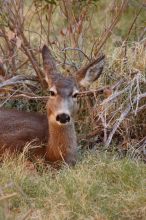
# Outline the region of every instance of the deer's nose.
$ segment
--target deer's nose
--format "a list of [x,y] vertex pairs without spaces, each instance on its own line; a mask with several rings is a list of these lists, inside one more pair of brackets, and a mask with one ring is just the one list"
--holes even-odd
[[63,124],[64,124],[70,121],[70,116],[67,114],[63,113],[56,116],[56,121],[58,121]]

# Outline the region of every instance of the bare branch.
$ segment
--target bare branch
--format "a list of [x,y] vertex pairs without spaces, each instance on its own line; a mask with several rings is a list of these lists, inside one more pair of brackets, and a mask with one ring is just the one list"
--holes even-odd
[[[120,119],[117,119],[110,134],[109,134],[108,138],[105,143],[105,148],[108,148],[112,140],[113,136],[114,135],[116,131],[119,127],[122,122],[127,116],[129,114],[132,107],[131,102],[121,114],[119,118]],[[133,105],[140,101],[141,99],[146,98],[146,93],[142,93],[144,94],[138,95],[135,99],[134,97],[133,104]]]
[[91,61],[89,57],[79,48],[74,48],[69,47],[62,49],[63,52],[69,50],[73,50],[81,52],[87,59],[89,61]]
[[125,8],[128,3],[128,0],[124,0],[122,3],[118,13],[115,17],[113,21],[107,30],[103,35],[100,44],[98,41],[98,44],[95,44],[95,47],[97,47],[95,53],[95,55],[97,55],[107,40],[111,35],[114,28],[118,22]]
[[16,76],[15,76],[3,82],[0,82],[0,89],[4,87],[18,84],[21,84],[26,80],[36,81],[36,77],[32,76],[26,76],[18,75]]

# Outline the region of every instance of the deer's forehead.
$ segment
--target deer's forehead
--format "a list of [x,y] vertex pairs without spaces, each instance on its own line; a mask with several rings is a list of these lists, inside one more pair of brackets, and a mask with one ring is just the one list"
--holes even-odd
[[72,95],[73,92],[78,89],[77,86],[77,85],[74,79],[70,78],[67,78],[63,77],[63,78],[56,81],[55,82],[53,86],[59,95],[60,94],[64,96],[67,96]]

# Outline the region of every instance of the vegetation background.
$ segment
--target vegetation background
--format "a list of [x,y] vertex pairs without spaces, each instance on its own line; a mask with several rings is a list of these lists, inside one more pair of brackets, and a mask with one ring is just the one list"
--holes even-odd
[[65,166],[59,171],[53,170],[49,167],[45,168],[40,163],[35,170],[33,165],[28,163],[24,155],[10,158],[6,157],[0,168],[0,219],[75,219],[93,219],[97,220],[108,219],[146,219],[146,170],[145,166],[146,156],[146,2],[142,0],[78,0],[0,0],[0,107],[12,108],[14,107],[20,110],[45,112],[47,93],[42,70],[41,49],[44,43],[50,47],[60,70],[64,74],[73,74],[76,70],[102,53],[106,54],[106,62],[102,76],[91,88],[94,92],[91,97],[86,95],[79,100],[81,106],[80,111],[76,119],[76,129],[78,133],[79,153],[79,159],[77,164],[73,169]]

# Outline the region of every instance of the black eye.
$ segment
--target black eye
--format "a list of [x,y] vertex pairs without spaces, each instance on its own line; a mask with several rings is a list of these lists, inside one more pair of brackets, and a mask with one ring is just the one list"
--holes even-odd
[[49,96],[55,96],[56,95],[54,91],[49,91]]
[[78,93],[74,93],[76,94],[72,94],[74,95],[71,97],[76,98],[78,98],[76,97],[80,94]]

